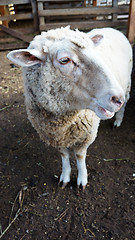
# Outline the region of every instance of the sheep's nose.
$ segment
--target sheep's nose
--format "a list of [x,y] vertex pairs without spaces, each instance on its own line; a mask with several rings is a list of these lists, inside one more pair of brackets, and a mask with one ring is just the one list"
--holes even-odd
[[124,99],[116,97],[117,96],[112,96],[111,100],[113,104],[118,105],[116,106],[121,107],[123,105],[124,101]]

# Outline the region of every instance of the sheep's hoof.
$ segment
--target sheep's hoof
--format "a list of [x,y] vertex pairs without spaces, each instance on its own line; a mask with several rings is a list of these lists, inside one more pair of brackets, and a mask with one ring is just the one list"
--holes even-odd
[[80,186],[81,186],[82,190],[85,191],[86,187],[86,185],[82,186],[84,185],[79,185],[77,185],[77,190],[79,191],[80,190]]
[[62,187],[60,188],[63,189],[67,186],[68,182],[59,181],[58,186]]
[[119,128],[122,122],[121,118],[120,120],[116,119],[114,123],[114,127],[116,127],[117,128],[118,126]]
[[65,182],[64,184],[64,181],[61,188],[63,189],[67,186],[68,182]]

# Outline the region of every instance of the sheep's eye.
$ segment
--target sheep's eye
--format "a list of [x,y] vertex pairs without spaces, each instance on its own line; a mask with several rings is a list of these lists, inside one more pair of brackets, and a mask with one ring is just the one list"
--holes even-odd
[[65,65],[71,61],[70,58],[66,57],[62,58],[59,60],[59,63]]

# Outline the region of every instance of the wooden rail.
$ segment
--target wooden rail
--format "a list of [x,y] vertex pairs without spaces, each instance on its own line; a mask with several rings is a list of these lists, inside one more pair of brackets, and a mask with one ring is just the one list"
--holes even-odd
[[84,21],[80,22],[76,22],[60,23],[49,23],[41,25],[40,26],[40,30],[43,31],[48,30],[54,28],[54,29],[56,28],[63,27],[61,26],[66,27],[68,25],[70,25],[72,29],[76,29],[76,28],[78,29],[87,30],[95,28],[104,27],[115,27],[119,28],[120,26],[126,28],[128,27],[128,25],[127,21],[118,21],[120,22],[116,21],[117,22],[113,21],[114,22],[108,21]]
[[33,19],[33,14],[31,13],[26,13],[24,14],[17,14],[9,15],[1,16],[0,19],[1,21],[8,20],[8,21],[11,20],[15,20],[13,19],[17,20],[20,20],[25,19],[23,20],[28,19]]
[[13,1],[9,0],[0,0],[0,5],[5,5],[14,4],[18,5],[16,4],[27,4],[31,2],[30,0],[11,0]]
[[121,7],[100,7],[84,8],[76,8],[70,9],[72,8],[62,9],[57,9],[43,10],[39,10],[38,12],[39,16],[49,17],[50,16],[69,16],[80,15],[78,16],[85,15],[94,15],[92,14],[100,15],[109,14],[107,15],[114,13],[124,13],[124,14],[129,12],[129,7],[123,6]]

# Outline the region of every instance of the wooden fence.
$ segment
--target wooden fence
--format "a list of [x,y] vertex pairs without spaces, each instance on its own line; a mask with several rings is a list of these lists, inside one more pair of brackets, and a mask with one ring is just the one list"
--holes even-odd
[[[25,47],[28,46],[29,41],[33,38],[33,35],[28,35],[31,33],[35,33],[54,28],[70,25],[72,29],[76,28],[87,31],[93,28],[100,27],[113,27],[122,30],[126,33],[128,28],[129,5],[119,5],[117,0],[112,0],[112,5],[106,6],[96,6],[96,0],[93,0],[93,5],[87,4],[91,1],[81,0],[55,0],[57,1],[51,0],[0,0],[0,21],[2,21],[2,24],[0,24],[0,50]],[[134,20],[134,14],[131,14],[129,18],[132,24],[129,23],[129,31],[130,29],[129,37],[133,42],[135,37]],[[3,9],[12,3],[15,9],[15,14],[11,15],[10,13],[3,14]],[[135,5],[135,4],[135,0],[131,0],[130,6]],[[21,28],[18,28],[18,23],[20,23]],[[20,39],[21,40],[16,43],[16,39]],[[30,21],[31,23],[30,28],[29,25]],[[8,38],[9,35],[13,37]],[[135,12],[135,6],[134,7]]]
[[[112,6],[97,6],[99,7],[91,6],[87,6],[87,8],[85,3],[80,7],[75,7],[78,3],[78,1],[74,0],[67,1],[57,0],[58,1],[48,0],[37,0],[38,10],[38,14],[40,22],[40,31],[58,27],[65,26],[68,24],[73,28],[77,28],[83,30],[90,30],[91,28],[100,27],[110,27],[123,28],[127,28],[128,24],[128,20],[129,6],[125,5],[118,5],[118,1],[117,0],[113,0]],[[67,2],[70,7],[64,6]],[[74,2],[74,7],[73,5]],[[55,5],[54,4],[55,1]]]
[[[26,34],[28,34],[36,32],[39,28],[38,27],[38,20],[37,11],[36,0],[0,0],[0,14],[1,12],[0,20],[3,24],[0,24],[0,50],[10,49],[15,48],[27,47],[29,42],[34,37]],[[11,14],[9,7],[12,4],[15,9],[15,14]],[[29,21],[33,22],[31,23],[33,24],[29,24]],[[21,41],[17,41],[18,38]]]
[[[0,0],[0,7],[3,8],[1,7],[5,8],[7,6],[12,4],[13,5],[17,7],[17,5],[22,5],[22,11],[23,13],[16,14],[16,13],[11,15],[10,13],[6,13],[6,15],[2,16],[0,16],[0,21],[10,22],[8,21],[13,20],[32,20],[34,21],[34,25],[33,32],[36,28],[37,30],[37,15],[36,4],[36,0],[11,0],[13,1],[9,0]],[[29,6],[29,10],[30,8],[29,12],[25,12],[26,10],[25,5]]]

